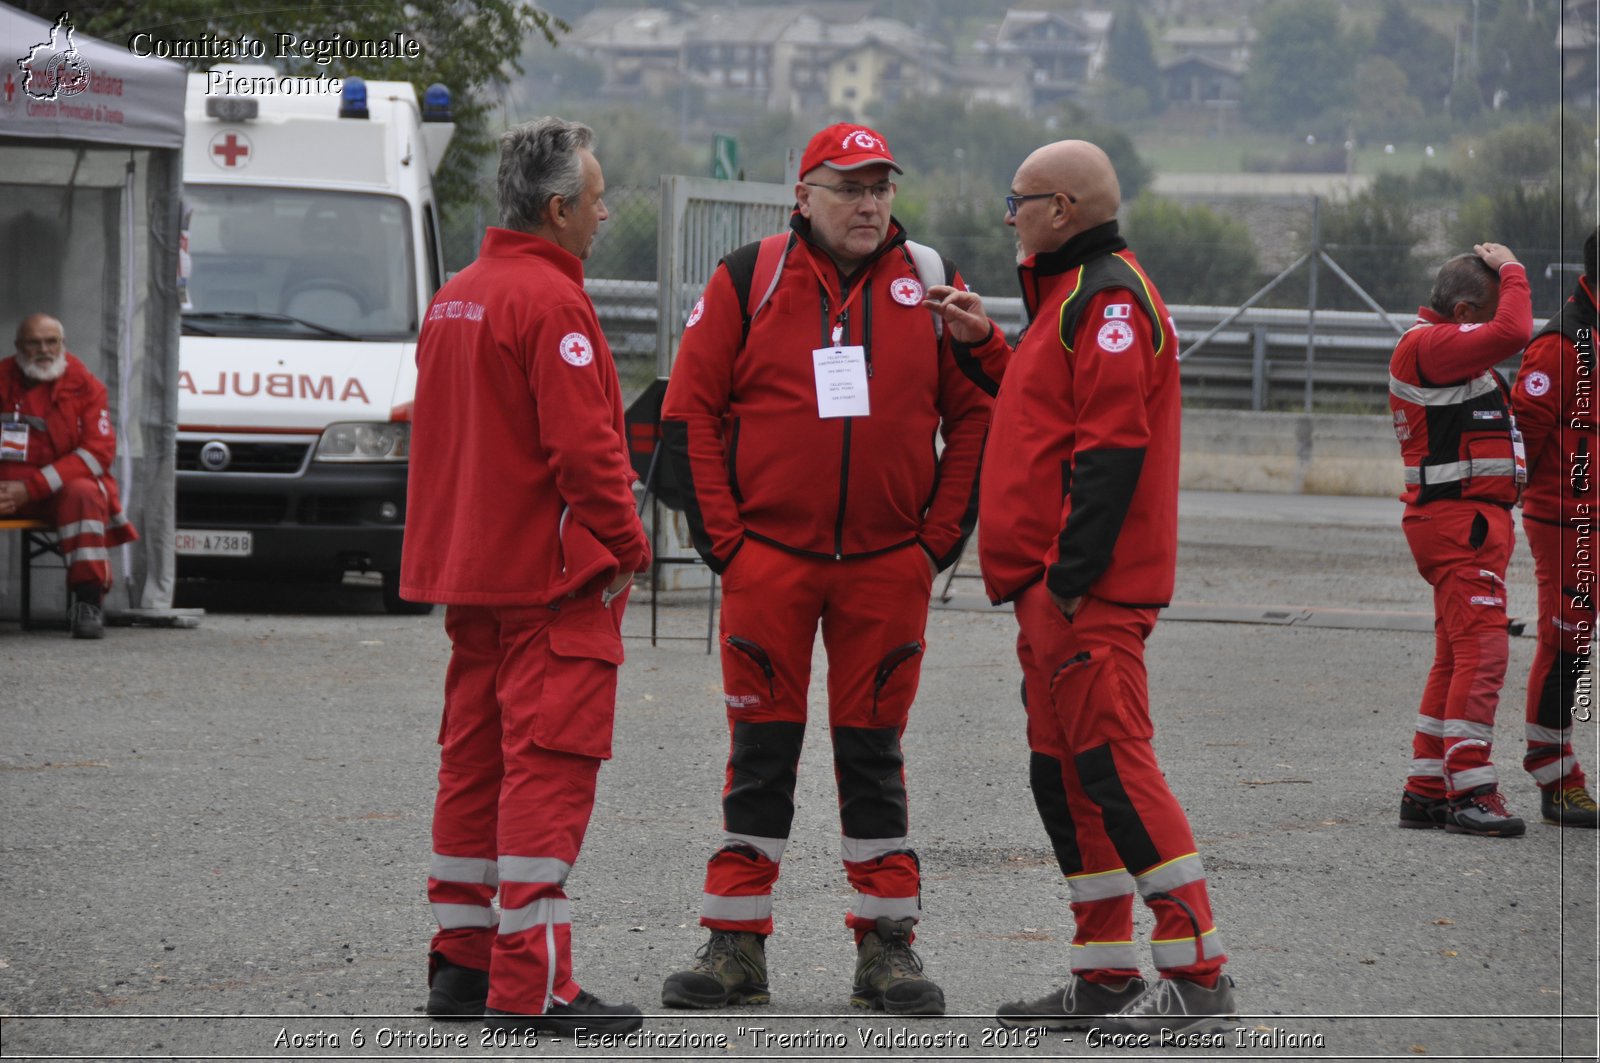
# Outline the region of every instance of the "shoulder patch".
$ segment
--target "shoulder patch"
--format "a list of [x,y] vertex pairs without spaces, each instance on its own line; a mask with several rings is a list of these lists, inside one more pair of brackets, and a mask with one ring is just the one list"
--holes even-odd
[[697,301],[687,319],[685,326],[686,329],[693,326],[702,318],[705,308],[705,300],[702,295]]
[[1123,321],[1119,319],[1108,321],[1101,326],[1097,334],[1097,341],[1100,347],[1107,352],[1115,354],[1126,350],[1133,344],[1135,336],[1131,327]]
[[573,332],[565,335],[560,342],[559,351],[562,359],[573,366],[582,367],[592,363],[594,356],[594,346],[587,336],[579,332]]
[[1132,307],[1130,303],[1117,303],[1106,306],[1104,313],[1104,317],[1108,319],[1128,319],[1131,315]]
[[1531,396],[1537,397],[1542,396],[1549,391],[1551,383],[1549,376],[1541,371],[1533,371],[1523,381],[1524,390]]

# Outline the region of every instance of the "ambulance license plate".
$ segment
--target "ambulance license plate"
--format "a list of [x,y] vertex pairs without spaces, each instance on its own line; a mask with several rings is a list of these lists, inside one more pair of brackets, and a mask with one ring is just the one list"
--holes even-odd
[[250,557],[252,552],[252,533],[248,531],[180,530],[175,532],[175,551],[178,555],[191,556],[215,556]]

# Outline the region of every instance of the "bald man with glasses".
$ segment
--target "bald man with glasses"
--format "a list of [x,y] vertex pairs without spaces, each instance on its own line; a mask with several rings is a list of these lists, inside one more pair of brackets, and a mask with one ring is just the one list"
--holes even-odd
[[844,921],[858,947],[852,1005],[905,1015],[943,1015],[945,998],[910,945],[921,914],[919,861],[910,847],[901,739],[918,683],[931,585],[938,570],[956,562],[974,523],[979,467],[995,384],[978,366],[1003,366],[1004,343],[997,328],[967,312],[959,322],[929,306],[924,287],[944,282],[964,295],[966,286],[948,261],[910,241],[891,213],[900,166],[877,131],[845,122],[818,132],[803,155],[789,232],[732,252],[723,260],[689,318],[663,406],[663,435],[698,551],[725,582],[721,621],[724,703],[732,740],[722,801],[723,836],[706,872],[700,922],[711,934],[692,966],[665,979],[664,1005],[704,1009],[770,1001],[764,943],[773,928],[772,893],[790,831],[815,637],[820,625],[828,661],[828,720],[840,797],[842,862],[854,895]]

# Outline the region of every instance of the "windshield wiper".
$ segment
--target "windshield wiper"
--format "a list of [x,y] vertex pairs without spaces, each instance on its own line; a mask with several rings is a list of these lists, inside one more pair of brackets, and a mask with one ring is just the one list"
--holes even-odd
[[190,323],[196,319],[210,321],[264,321],[293,323],[338,339],[359,340],[359,337],[325,325],[280,313],[233,311],[210,311],[206,312],[186,312],[181,315],[185,325],[207,335],[216,335]]

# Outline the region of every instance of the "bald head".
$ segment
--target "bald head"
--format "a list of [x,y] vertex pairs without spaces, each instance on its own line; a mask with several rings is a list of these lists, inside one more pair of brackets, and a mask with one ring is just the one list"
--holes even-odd
[[[1020,248],[1024,256],[1058,248],[1074,236],[1114,219],[1120,206],[1120,187],[1113,165],[1103,149],[1084,140],[1063,140],[1040,147],[1027,157],[1016,172],[1012,190],[1019,195],[1041,197],[1019,205],[1017,213],[1006,220],[1017,228]],[[1054,198],[1042,198],[1045,193],[1055,193]]]

